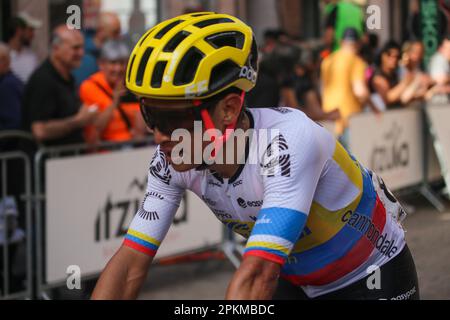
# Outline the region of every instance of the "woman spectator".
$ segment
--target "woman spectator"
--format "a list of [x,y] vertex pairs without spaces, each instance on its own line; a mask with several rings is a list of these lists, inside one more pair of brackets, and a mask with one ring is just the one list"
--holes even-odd
[[83,82],[80,88],[80,96],[84,104],[91,107],[96,106],[99,112],[93,126],[85,127],[85,136],[88,143],[94,144],[100,140],[106,141],[121,142],[135,138],[139,138],[143,136],[145,132],[145,126],[139,110],[139,104],[135,97],[125,89],[125,75],[127,63],[129,56],[129,48],[122,42],[114,40],[110,40],[103,45],[100,56],[99,65],[100,71],[94,74],[89,78]]
[[399,77],[399,64],[401,51],[399,45],[393,41],[389,41],[383,48],[378,59],[376,68],[369,81],[369,86],[372,94],[371,101],[381,110],[392,109],[401,106],[402,102],[402,96],[414,79],[414,75],[409,71],[405,72],[401,81]]
[[411,83],[404,92],[401,97],[401,102],[405,105],[414,100],[424,99],[430,86],[432,85],[432,81],[430,77],[422,71],[422,63],[424,56],[424,47],[421,41],[415,40],[417,41],[407,42],[403,45],[403,52],[400,70],[400,80],[404,78],[407,73],[411,74],[413,78]]

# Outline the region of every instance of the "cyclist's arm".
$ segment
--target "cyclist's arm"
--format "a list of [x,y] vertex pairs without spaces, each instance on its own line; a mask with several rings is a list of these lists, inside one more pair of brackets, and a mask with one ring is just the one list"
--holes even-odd
[[136,299],[140,289],[147,276],[148,269],[153,259],[153,257],[141,253],[123,245],[116,253],[106,266],[99,279],[91,298],[96,300],[101,299],[112,299],[116,300],[123,299]]
[[241,299],[245,300],[249,299],[258,300],[266,300],[271,299],[276,289],[281,268],[280,264],[269,261],[256,256],[246,256],[241,264],[241,265],[234,275],[227,290],[226,299]]
[[148,269],[160,245],[169,229],[181,200],[184,190],[179,186],[178,177],[172,170],[164,156],[157,148],[148,175],[147,192],[145,198],[133,219],[130,225],[121,247],[106,266],[98,282],[92,296],[93,299],[132,299],[136,298],[143,282],[145,281]]

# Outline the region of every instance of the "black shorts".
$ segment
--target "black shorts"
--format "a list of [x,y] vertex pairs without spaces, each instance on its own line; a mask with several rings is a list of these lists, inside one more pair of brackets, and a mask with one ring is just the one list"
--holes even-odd
[[[368,276],[346,287],[324,295],[314,298],[314,300],[376,300],[382,299],[393,300],[420,300],[418,281],[415,265],[409,248],[405,245],[404,249],[394,258],[384,265],[380,267],[379,271],[380,279],[380,285],[372,286],[369,290],[368,282],[373,284],[373,274],[369,274]],[[301,288],[292,284],[286,280],[280,278],[276,292],[272,299],[279,300],[313,300],[307,297]]]

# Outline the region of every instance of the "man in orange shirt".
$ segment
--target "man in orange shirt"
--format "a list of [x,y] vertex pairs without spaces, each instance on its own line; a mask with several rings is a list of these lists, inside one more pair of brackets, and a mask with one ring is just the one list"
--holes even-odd
[[123,42],[117,41],[107,41],[102,48],[99,60],[99,65],[100,71],[94,74],[80,85],[80,97],[85,105],[91,106],[95,104],[98,108],[99,113],[93,125],[85,128],[85,136],[88,143],[94,144],[100,140],[107,141],[121,142],[137,138],[143,137],[145,130],[145,125],[139,110],[139,104],[136,98],[125,89],[125,76],[127,63],[129,56],[129,49]]

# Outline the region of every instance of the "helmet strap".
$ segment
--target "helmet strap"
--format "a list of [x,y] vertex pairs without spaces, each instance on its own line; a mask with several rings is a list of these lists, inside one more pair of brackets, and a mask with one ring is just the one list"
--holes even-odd
[[[235,129],[236,129],[237,119],[234,122],[226,126],[225,133],[217,137],[213,136],[209,137],[214,144],[214,148],[211,153],[210,158],[212,160],[215,158],[218,152],[228,140]],[[200,109],[200,116],[205,126],[205,130],[212,130],[216,129],[211,116],[209,112],[206,108]],[[245,91],[242,91],[240,98],[240,102],[239,115],[243,107],[245,96]],[[193,102],[195,106],[201,106],[202,102],[201,100],[194,100]]]

